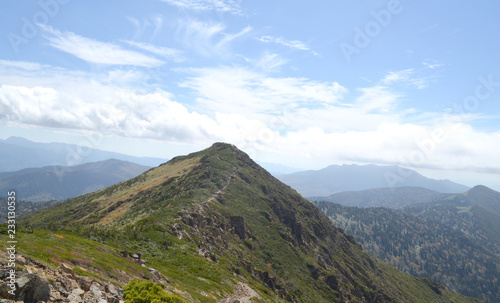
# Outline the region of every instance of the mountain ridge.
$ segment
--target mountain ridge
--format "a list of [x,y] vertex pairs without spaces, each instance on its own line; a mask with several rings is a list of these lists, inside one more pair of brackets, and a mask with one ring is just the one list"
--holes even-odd
[[88,140],[82,141],[81,145],[61,143],[46,143],[34,142],[24,138],[14,136],[4,140],[0,140],[0,172],[9,172],[18,171],[27,168],[36,168],[59,165],[66,166],[73,166],[86,163],[102,161],[114,158],[119,160],[131,162],[146,166],[156,166],[166,161],[165,159],[146,157],[138,157],[112,152],[104,151],[90,147],[98,145],[98,139],[88,137]]
[[[461,193],[467,191],[469,187],[446,180],[436,180],[425,177],[415,171],[396,166],[356,165],[332,165],[322,169],[305,171],[284,175],[278,176],[281,181],[293,187],[305,197],[318,196],[327,196],[336,193],[346,191],[356,191],[376,188],[391,187],[421,187],[444,193]],[[405,177],[400,177],[403,170]]]
[[[281,301],[302,302],[431,302],[436,299],[445,302],[475,302],[475,300],[454,294],[428,279],[417,279],[404,274],[374,258],[366,252],[350,237],[337,228],[311,203],[303,198],[295,191],[275,178],[233,145],[216,143],[207,149],[184,156],[179,156],[132,179],[68,201],[24,218],[21,223],[26,227],[69,231],[115,245],[130,252],[140,246],[144,257],[165,277],[177,277],[174,284],[192,295],[193,302],[213,302],[228,296],[227,289],[236,281],[247,283],[267,302]],[[200,277],[207,282],[205,286],[199,284]]]
[[98,190],[119,182],[125,181],[138,175],[151,168],[130,162],[114,159],[109,159],[103,161],[87,163],[74,166],[47,166],[39,168],[26,168],[19,171],[11,172],[4,172],[0,173],[0,196],[5,195],[6,197],[8,191],[15,190],[18,199],[35,202],[40,202],[52,200],[63,200]]

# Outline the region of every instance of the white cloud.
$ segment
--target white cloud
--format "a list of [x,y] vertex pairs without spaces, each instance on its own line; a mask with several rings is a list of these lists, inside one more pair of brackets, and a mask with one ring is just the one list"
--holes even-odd
[[444,64],[437,61],[436,60],[426,59],[422,64],[428,68],[431,69],[436,69],[441,67],[445,65]]
[[256,39],[259,41],[265,43],[274,43],[282,45],[293,49],[307,51],[311,51],[314,55],[318,55],[319,54],[315,52],[311,50],[311,49],[308,45],[301,41],[297,40],[288,40],[282,37],[275,37],[267,35],[266,36],[262,36]]
[[417,73],[417,71],[413,69],[405,69],[407,70],[393,71],[390,72],[380,81],[384,84],[391,85],[400,83],[408,85],[414,87],[418,89],[424,89],[428,87],[435,77],[435,75],[425,76],[415,76]]
[[[108,88],[93,83],[93,88],[104,94],[98,99],[85,98],[85,95],[72,96],[65,92],[46,87],[29,87],[2,85],[0,89],[0,119],[7,122],[46,127],[99,131],[125,137],[138,138],[152,138],[170,140],[203,140],[206,136],[206,130],[214,129],[216,123],[206,116],[191,112],[181,104],[171,100],[169,95],[162,92],[142,95],[124,90],[117,90],[112,94]],[[210,133],[210,137],[214,137],[214,133]]]
[[162,1],[175,6],[185,9],[189,9],[199,11],[214,11],[233,14],[240,15],[242,11],[238,2],[231,0],[162,0]]
[[387,89],[389,88],[382,86],[375,86],[358,89],[363,93],[357,100],[356,104],[360,106],[367,112],[376,112],[387,113],[392,112],[397,104],[398,98],[399,96],[392,92]]
[[227,29],[223,23],[209,23],[193,20],[184,20],[179,22],[177,33],[177,38],[188,48],[204,56],[208,57],[212,55],[216,55],[226,57],[233,56],[229,49],[231,42],[246,34],[253,29],[249,26],[248,26],[235,33],[227,33],[223,30]]
[[44,65],[37,63],[21,61],[16,61],[0,60],[0,67],[5,68],[11,68],[22,69],[28,71],[35,71],[44,68]]
[[138,52],[126,50],[115,44],[102,42],[81,36],[75,34],[71,32],[61,32],[49,26],[40,25],[43,31],[44,36],[49,42],[51,46],[88,62],[93,63],[109,65],[125,65],[151,67],[158,66],[164,63],[164,62],[153,57],[147,56]]
[[235,113],[239,113],[243,115],[258,116],[262,114],[272,114],[281,113],[289,109],[295,109],[304,107],[321,108],[328,104],[338,103],[347,90],[336,82],[321,82],[313,81],[303,78],[275,78],[240,67],[220,67],[222,68],[190,69],[194,75],[180,85],[195,90],[198,97],[197,103],[212,111]]
[[[117,70],[99,75],[69,72],[61,69],[43,69],[34,73],[22,68],[31,64],[10,62],[10,70],[0,69],[0,124],[11,126],[23,126],[84,131],[96,131],[116,137],[148,139],[205,146],[215,141],[223,141],[235,144],[259,159],[294,166],[319,168],[334,163],[360,163],[399,164],[414,168],[439,168],[452,170],[487,171],[500,171],[497,152],[500,148],[500,132],[482,132],[474,129],[463,120],[436,119],[436,112],[429,116],[433,119],[420,124],[403,123],[397,108],[399,98],[386,87],[378,86],[360,89],[361,96],[350,96],[345,88],[334,82],[320,82],[302,78],[279,78],[241,68],[225,67],[218,69],[193,69],[193,76],[182,85],[197,92],[199,104],[194,109],[175,101],[175,96],[162,90],[146,93],[137,93],[131,85],[144,75],[138,72]],[[339,103],[348,97],[355,98],[351,104]],[[11,69],[17,66],[18,72]]]
[[156,46],[152,44],[148,43],[139,42],[133,41],[122,41],[130,45],[149,52],[172,60],[176,62],[181,62],[185,60],[183,56],[183,51],[177,49],[165,47]]
[[144,39],[146,31],[149,27],[153,27],[153,32],[148,36],[149,41],[153,41],[160,32],[164,23],[164,19],[161,15],[157,15],[152,17],[140,20],[131,16],[127,16],[126,19],[133,24],[135,28],[135,32],[134,36],[132,40],[140,39]]
[[403,81],[407,81],[411,78],[409,77],[414,73],[414,69],[405,69],[407,70],[395,71],[397,72],[392,71],[387,74],[382,81],[383,83],[387,84],[391,84],[397,82]]
[[281,66],[287,63],[289,61],[276,54],[267,52],[262,56],[258,59],[259,60],[254,61],[255,66],[261,70],[265,72],[270,72],[278,70],[280,66]]

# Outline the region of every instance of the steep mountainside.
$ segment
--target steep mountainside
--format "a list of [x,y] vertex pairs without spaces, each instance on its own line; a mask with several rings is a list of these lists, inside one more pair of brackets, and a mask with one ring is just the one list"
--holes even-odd
[[123,154],[99,150],[91,147],[99,146],[102,139],[97,136],[91,136],[81,142],[81,146],[72,144],[58,143],[45,143],[33,142],[24,138],[18,137],[11,137],[5,140],[0,140],[0,172],[9,172],[18,171],[26,168],[30,168],[50,166],[72,166],[86,163],[103,161],[109,159],[117,159],[135,163],[146,166],[156,166],[166,161],[163,159],[143,157],[136,157]]
[[22,225],[26,227],[71,231],[128,251],[141,250],[143,258],[178,288],[187,300],[194,302],[211,302],[229,296],[234,285],[244,283],[257,292],[261,302],[289,301],[300,302],[473,302],[473,300],[450,292],[428,279],[418,279],[402,273],[369,255],[354,240],[335,227],[314,205],[280,182],[232,145],[218,143],[203,151],[176,158],[135,178],[100,191],[82,196],[26,217]]
[[338,192],[349,191],[356,191],[376,188],[393,187],[419,187],[443,193],[461,193],[467,191],[469,188],[463,185],[452,182],[448,180],[436,180],[427,178],[414,171],[401,168],[396,166],[356,165],[333,165],[323,169],[300,172],[279,176],[280,180],[294,188],[303,196],[308,197],[328,196]]
[[347,234],[352,234],[361,245],[371,253],[399,269],[419,277],[429,277],[463,294],[480,298],[488,302],[500,302],[500,247],[498,243],[500,218],[476,205],[470,207],[446,205],[420,204],[405,209],[406,211],[383,208],[365,208],[347,207],[327,202],[316,202],[317,206],[330,218],[335,225],[342,228]]
[[450,204],[442,205],[423,204],[405,208],[405,211],[418,215],[420,217],[440,223],[450,227],[455,230],[463,231],[468,237],[472,238],[491,251],[500,255],[500,216],[496,214],[486,210],[477,204],[469,205],[464,206],[460,204],[456,205]]
[[7,192],[11,190],[16,190],[17,198],[28,201],[39,202],[53,200],[61,200],[75,197],[107,187],[113,184],[127,180],[140,174],[150,168],[133,163],[114,159],[68,167],[62,166],[51,166],[40,168],[32,168],[14,172],[8,172],[0,173],[0,196],[7,196]]

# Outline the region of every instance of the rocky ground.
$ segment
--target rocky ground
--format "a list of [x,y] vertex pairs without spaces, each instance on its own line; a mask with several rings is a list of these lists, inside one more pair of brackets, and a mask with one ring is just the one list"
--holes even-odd
[[119,287],[76,274],[70,266],[64,263],[60,263],[58,269],[53,269],[42,264],[36,261],[21,255],[16,255],[16,264],[17,266],[15,276],[16,289],[14,297],[9,292],[10,272],[11,268],[4,265],[0,266],[0,297],[5,302],[23,302],[27,303],[34,302],[74,302],[105,303],[122,302],[123,289]]
[[[8,262],[4,257],[0,257],[0,303],[16,303],[20,302],[29,303],[51,302],[88,303],[123,303],[123,289],[117,285],[78,275],[74,271],[71,266],[65,263],[60,263],[58,267],[54,269],[23,255],[17,254],[15,264],[16,264],[15,281],[16,290],[14,297],[9,293],[10,274],[11,268],[7,266]],[[217,301],[217,303],[250,303],[261,296],[246,284],[240,282],[234,286],[234,294],[227,298]],[[156,282],[168,285],[169,281],[158,272],[150,267],[150,271]],[[135,254],[127,255],[123,257],[136,258],[137,262],[144,264],[139,255]]]
[[[117,285],[103,281],[99,281],[88,277],[81,276],[75,273],[71,266],[65,263],[60,263],[56,269],[47,266],[23,255],[17,254],[15,262],[16,266],[15,277],[15,290],[14,295],[10,294],[11,268],[7,266],[8,262],[4,257],[0,257],[0,302],[19,302],[32,303],[42,302],[99,303],[116,303],[123,302],[123,289]],[[168,284],[169,282],[159,272],[152,268],[150,269],[154,282]],[[140,255],[134,254],[123,256],[133,259],[145,267],[144,261],[140,260]]]

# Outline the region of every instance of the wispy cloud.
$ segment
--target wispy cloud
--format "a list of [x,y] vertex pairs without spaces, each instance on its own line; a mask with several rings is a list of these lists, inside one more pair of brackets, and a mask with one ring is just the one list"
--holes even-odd
[[315,55],[319,54],[313,51],[312,51],[310,47],[305,43],[301,41],[297,40],[288,40],[282,37],[276,37],[270,36],[266,35],[268,36],[263,36],[256,38],[259,41],[265,43],[273,43],[285,46],[293,49],[305,51],[309,51]]
[[435,60],[427,59],[422,63],[422,64],[428,68],[431,69],[436,69],[441,67],[445,65],[444,64]]
[[390,72],[381,80],[382,84],[388,85],[400,83],[410,85],[418,89],[426,89],[434,77],[435,76],[414,76],[417,72],[413,69],[405,69],[407,70],[393,71]]
[[255,61],[255,66],[261,70],[265,72],[273,72],[279,70],[279,67],[287,63],[289,61],[274,53],[265,52],[259,59]]
[[239,15],[243,12],[242,11],[239,2],[231,0],[160,0],[162,1],[180,8],[193,10],[200,11],[214,11]]
[[248,26],[235,33],[225,33],[226,26],[221,23],[209,23],[193,20],[183,20],[179,22],[177,34],[177,38],[188,48],[206,57],[213,55],[228,56],[232,55],[229,51],[230,43],[251,31],[253,29]]
[[154,44],[132,41],[122,41],[130,45],[135,47],[163,57],[172,60],[176,62],[181,62],[185,60],[183,56],[183,51],[177,49],[165,47],[158,46],[152,45]]
[[134,36],[132,40],[140,39],[145,39],[142,37],[146,32],[149,27],[153,27],[153,32],[147,37],[149,41],[153,41],[160,32],[163,25],[164,19],[161,15],[157,15],[152,17],[141,20],[130,16],[125,17],[129,22],[133,24],[135,28],[135,32]]
[[159,66],[164,62],[153,57],[145,55],[141,53],[124,49],[118,45],[111,43],[102,42],[81,36],[71,32],[61,32],[49,26],[40,25],[43,31],[43,35],[48,41],[51,46],[88,62],[93,63],[109,65],[125,65],[149,67]]
[[34,71],[42,69],[44,65],[37,63],[32,62],[18,61],[0,60],[0,66],[6,68],[12,68],[21,69],[29,71]]

